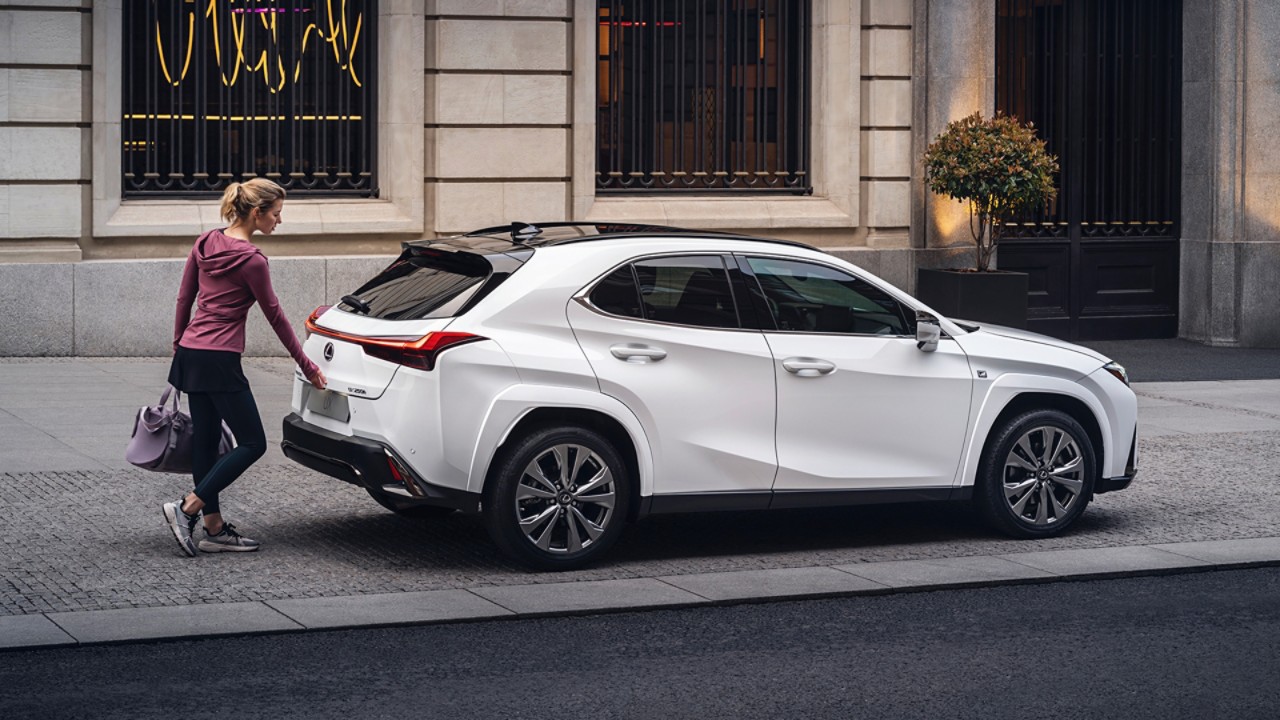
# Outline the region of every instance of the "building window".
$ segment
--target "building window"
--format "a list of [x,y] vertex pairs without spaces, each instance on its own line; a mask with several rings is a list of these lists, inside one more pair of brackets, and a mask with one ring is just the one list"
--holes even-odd
[[810,19],[808,0],[598,0],[597,133],[597,191],[713,191],[810,193],[808,132]]
[[373,0],[140,0],[123,6],[122,193],[124,197],[209,195],[219,193],[229,182],[267,176],[293,193],[377,197],[375,130],[376,21]]

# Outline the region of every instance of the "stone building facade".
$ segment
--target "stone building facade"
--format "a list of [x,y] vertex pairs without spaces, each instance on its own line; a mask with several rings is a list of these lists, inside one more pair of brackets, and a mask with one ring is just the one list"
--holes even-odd
[[[919,157],[926,143],[952,119],[994,108],[996,0],[812,0],[810,46],[812,195],[605,195],[595,191],[597,4],[591,0],[382,0],[377,3],[377,126],[378,198],[290,199],[280,231],[263,243],[285,308],[298,326],[311,310],[350,291],[387,260],[404,240],[447,235],[518,219],[642,222],[742,232],[804,241],[846,258],[910,291],[916,268],[959,264],[968,242],[962,206],[924,192]],[[121,198],[121,24],[123,0],[0,0],[0,306],[0,355],[167,355],[173,299],[185,254],[197,233],[219,225],[215,201]],[[1180,337],[1217,345],[1280,346],[1280,209],[1280,146],[1269,135],[1280,119],[1280,4],[1266,0],[1201,0],[1183,3]],[[247,352],[279,355],[278,343],[254,313]]]

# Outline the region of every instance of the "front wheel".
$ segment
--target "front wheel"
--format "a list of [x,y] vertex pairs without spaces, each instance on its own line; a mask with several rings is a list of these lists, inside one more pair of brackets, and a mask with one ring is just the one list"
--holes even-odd
[[1091,497],[1097,472],[1093,444],[1084,429],[1075,419],[1060,411],[1046,409],[1023,413],[998,427],[979,466],[975,498],[978,509],[987,521],[997,529],[1013,537],[1026,538],[1049,537],[1063,532],[1080,516]]
[[497,461],[486,492],[485,521],[491,537],[502,550],[515,559],[537,569],[566,570],[580,567],[602,556],[619,536],[629,508],[631,479],[624,463],[610,442],[591,430],[575,427],[554,427],[537,430],[510,446]]

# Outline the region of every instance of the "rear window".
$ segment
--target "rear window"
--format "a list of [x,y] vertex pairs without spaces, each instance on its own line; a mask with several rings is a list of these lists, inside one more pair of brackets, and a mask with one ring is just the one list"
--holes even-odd
[[[492,272],[492,267],[484,258],[474,254],[414,248],[408,251],[388,267],[352,294],[369,307],[368,317],[391,320],[409,320],[454,317],[481,291]],[[343,311],[362,314],[356,307],[344,302],[338,305]]]

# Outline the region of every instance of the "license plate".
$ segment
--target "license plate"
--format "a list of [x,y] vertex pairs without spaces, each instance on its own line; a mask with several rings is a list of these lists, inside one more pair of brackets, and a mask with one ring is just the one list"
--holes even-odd
[[348,396],[331,391],[312,388],[307,399],[307,408],[310,412],[344,422],[348,421],[350,416]]

